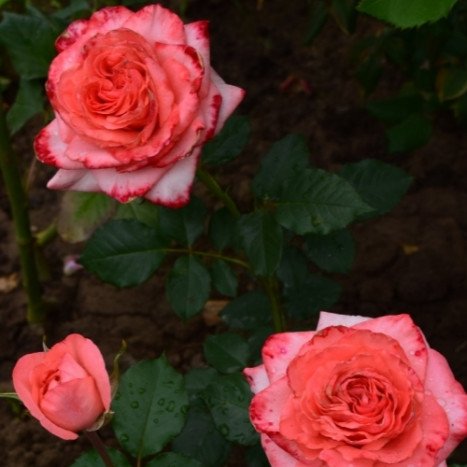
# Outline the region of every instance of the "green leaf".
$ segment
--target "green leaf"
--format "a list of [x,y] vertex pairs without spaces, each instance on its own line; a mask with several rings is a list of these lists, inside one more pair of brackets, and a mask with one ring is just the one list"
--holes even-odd
[[344,274],[350,271],[355,255],[355,245],[351,234],[346,228],[326,235],[317,235],[311,234],[306,237],[307,250],[309,258],[319,267],[327,272]]
[[248,411],[249,406],[252,396],[249,386],[242,374],[236,373],[232,374],[219,376],[203,393],[203,398],[209,408],[214,421],[217,428],[220,432],[227,440],[238,443],[242,445],[252,445],[257,442],[258,436],[253,427],[250,421]]
[[255,445],[248,448],[246,454],[246,467],[269,467],[270,465],[262,447],[259,443]]
[[219,371],[223,373],[232,373],[236,371],[240,371],[247,366],[249,355],[249,347],[245,340],[239,335],[232,333],[222,333],[224,334],[212,335],[207,337],[203,345],[204,354],[207,362]]
[[467,69],[452,68],[450,69],[441,70],[437,78],[438,94],[441,101],[450,100],[459,98],[467,92]]
[[234,272],[226,262],[222,260],[215,260],[211,266],[211,274],[213,286],[222,294],[229,297],[235,297],[237,293],[238,281],[236,274]]
[[383,72],[382,63],[381,57],[376,53],[370,52],[367,57],[360,65],[356,71],[356,75],[358,80],[363,88],[366,95],[370,94],[375,88],[378,83]]
[[283,238],[283,233],[282,229],[271,214],[263,211],[257,211],[241,217],[238,225],[242,243],[246,254],[253,270],[255,274],[263,276],[272,275],[277,268],[282,254]]
[[228,456],[230,445],[218,431],[210,414],[207,410],[203,402],[190,406],[187,421],[182,431],[172,443],[173,450],[196,459],[201,463],[203,467],[218,467],[224,465]]
[[103,281],[111,283],[119,287],[127,287],[140,284],[149,278],[161,264],[165,255],[165,244],[158,236],[157,231],[136,220],[115,220],[106,224],[97,230],[87,243],[79,262],[89,270],[98,275]]
[[[73,463],[70,467],[105,467],[104,462],[101,457],[96,450],[92,450],[84,453],[77,459]],[[122,453],[114,448],[106,447],[106,449],[115,467],[131,467],[130,463]]]
[[210,276],[207,270],[197,259],[192,256],[184,256],[177,259],[171,272],[168,277],[166,291],[168,299],[175,312],[182,318],[187,319],[193,316],[199,312],[209,297],[210,289]]
[[189,204],[181,209],[161,208],[159,224],[161,233],[168,238],[177,240],[180,243],[186,245],[192,245],[195,241],[203,232],[205,219],[206,209],[202,202],[198,198],[192,197]]
[[67,7],[61,8],[58,11],[54,12],[53,17],[62,20],[68,21],[73,18],[78,14],[82,12],[89,12],[91,9],[89,3],[85,0],[72,0]]
[[423,109],[423,100],[420,95],[404,95],[398,96],[388,99],[368,102],[366,106],[369,112],[375,117],[388,124],[396,124],[400,122],[410,115]]
[[436,21],[447,15],[452,7],[458,0],[362,0],[358,5],[357,9],[362,12],[373,16],[381,20],[386,21],[400,28],[408,28],[422,25],[424,23]]
[[400,123],[388,129],[386,133],[389,143],[389,153],[409,152],[426,144],[430,139],[432,132],[432,125],[422,114],[413,114],[405,119]]
[[326,22],[328,16],[325,4],[325,2],[321,0],[317,0],[312,2],[311,3],[311,7],[309,15],[309,24],[307,30],[305,41],[305,45],[311,45],[313,41],[320,32],[322,28]]
[[254,292],[249,292],[239,297],[227,304],[225,308],[221,311],[222,318],[228,325],[231,329],[237,329],[254,330],[258,327],[268,323],[271,321],[270,306],[268,299],[263,293],[256,291]]
[[331,0],[330,11],[332,15],[336,21],[338,25],[345,33],[349,34],[353,33],[355,29],[356,19],[356,12],[354,3],[354,0]]
[[258,365],[262,364],[262,357],[261,353],[265,342],[269,336],[275,332],[271,325],[266,325],[261,324],[258,328],[255,329],[248,339],[248,344],[250,349],[250,353],[251,357],[250,360],[253,365]]
[[194,401],[198,399],[201,392],[207,388],[211,382],[215,380],[219,373],[213,368],[194,368],[185,373],[185,384],[187,392],[189,396],[190,401]]
[[308,233],[314,233],[325,234],[345,227],[363,214],[368,212],[372,209],[363,201],[353,187],[344,179],[335,174],[330,173],[320,169],[307,169],[295,174],[294,180],[285,187],[280,199],[276,204],[277,209],[275,213],[276,219],[282,226],[300,235]]
[[303,137],[298,135],[289,135],[284,138],[273,145],[267,154],[262,160],[260,169],[253,181],[253,190],[256,196],[262,198],[277,198],[282,193],[284,184],[291,183],[296,173],[309,166],[309,150]]
[[243,150],[248,142],[251,130],[251,126],[248,118],[241,116],[232,116],[226,123],[220,133],[211,141],[204,145],[202,156],[202,161],[207,164],[213,166],[223,164],[232,160],[238,156]]
[[195,459],[190,458],[178,453],[167,452],[157,456],[146,464],[145,463],[146,467],[204,467],[201,463]]
[[120,381],[118,390],[112,404],[112,409],[115,413],[112,422],[115,433],[119,441],[126,451],[139,459],[146,456],[160,452],[168,442],[172,440],[183,428],[188,407],[188,401],[183,378],[168,363],[164,356],[158,359],[139,362],[126,371]]
[[236,218],[232,215],[228,209],[223,208],[214,212],[211,218],[209,226],[209,235],[216,249],[221,250],[234,245],[235,241],[235,235],[237,222]]
[[7,123],[11,134],[13,134],[20,130],[29,119],[35,115],[43,111],[44,107],[44,101],[43,84],[37,80],[32,80],[20,79],[18,92],[14,103],[7,115]]
[[137,220],[151,227],[158,229],[159,227],[159,220],[161,207],[140,198],[139,198],[127,203],[118,203],[116,212],[114,218],[117,219],[132,219]]
[[59,32],[53,24],[44,17],[21,15],[14,13],[5,12],[0,27],[0,41],[6,48],[10,56],[16,71],[20,75],[22,79],[28,79],[41,78],[47,76],[48,69],[51,61],[56,53],[54,46],[55,40]]
[[70,243],[75,243],[87,240],[97,228],[107,221],[115,209],[116,203],[113,199],[104,194],[96,193],[74,192],[69,191],[64,193],[61,204],[57,222],[57,229],[60,236],[66,241]]
[[345,165],[339,174],[349,181],[354,187],[365,202],[375,210],[375,214],[380,215],[385,214],[395,207],[395,206],[406,193],[412,182],[412,177],[400,168],[376,160],[368,159],[357,163]]

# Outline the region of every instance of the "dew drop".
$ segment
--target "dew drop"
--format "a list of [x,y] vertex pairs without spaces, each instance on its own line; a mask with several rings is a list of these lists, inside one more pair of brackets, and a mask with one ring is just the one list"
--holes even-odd
[[128,441],[129,440],[129,436],[126,434],[122,434],[120,437],[121,442],[124,443]]
[[173,412],[175,408],[175,402],[173,401],[169,401],[167,405],[166,410],[169,412]]
[[142,387],[138,389],[138,393],[140,394],[144,394],[146,391],[146,389]]
[[139,402],[137,401],[133,401],[130,403],[130,407],[134,409],[140,408],[139,407]]
[[224,437],[229,435],[230,430],[227,425],[223,424],[219,426],[219,430],[220,432]]
[[165,405],[166,401],[164,398],[162,398],[157,401],[157,405],[161,406]]
[[154,418],[153,421],[154,424],[159,424],[159,419],[158,418]]

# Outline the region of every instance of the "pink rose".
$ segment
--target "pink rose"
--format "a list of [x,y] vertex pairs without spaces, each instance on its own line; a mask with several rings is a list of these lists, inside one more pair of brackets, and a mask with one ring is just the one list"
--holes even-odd
[[78,334],[71,334],[45,352],[39,352],[25,355],[19,359],[13,370],[13,385],[18,396],[32,415],[37,418],[43,427],[53,434],[63,439],[70,440],[78,438],[77,432],[91,428],[100,416],[109,410],[111,399],[111,389],[108,375],[102,355],[96,345],[90,340]]
[[89,20],[77,20],[55,41],[58,54],[51,64],[46,87],[56,118],[37,135],[34,148],[40,161],[60,169],[48,184],[48,188],[93,192],[104,192],[122,202],[126,202],[136,197],[144,197],[153,202],[173,207],[181,206],[187,203],[202,145],[220,131],[224,123],[243,98],[244,90],[225,83],[210,66],[208,22],[198,21],[185,25],[177,15],[158,5],[150,5],[135,13],[122,6],[105,8],[93,14]]
[[263,365],[244,370],[255,395],[250,406],[250,417],[261,438],[264,449],[273,467],[331,466],[336,467],[423,467],[446,466],[445,460],[456,446],[467,434],[467,397],[462,387],[455,379],[444,357],[429,347],[422,333],[408,315],[388,316],[374,319],[358,316],[346,316],[322,312],[316,331],[274,334],[267,340],[262,350]]

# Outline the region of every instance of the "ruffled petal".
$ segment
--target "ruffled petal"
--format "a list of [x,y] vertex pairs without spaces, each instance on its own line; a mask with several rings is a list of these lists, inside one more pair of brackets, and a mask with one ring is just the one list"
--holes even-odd
[[47,188],[51,189],[90,192],[97,192],[101,191],[94,174],[95,171],[85,169],[77,170],[72,170],[60,169],[49,181],[47,184]]
[[253,393],[257,393],[261,391],[267,387],[270,383],[269,379],[266,372],[264,365],[260,365],[258,366],[244,369],[243,372],[248,382]]
[[355,316],[348,315],[344,315],[321,311],[320,313],[319,320],[317,326],[317,331],[330,326],[342,326],[351,327],[355,325],[368,320],[371,319],[366,317],[354,315]]

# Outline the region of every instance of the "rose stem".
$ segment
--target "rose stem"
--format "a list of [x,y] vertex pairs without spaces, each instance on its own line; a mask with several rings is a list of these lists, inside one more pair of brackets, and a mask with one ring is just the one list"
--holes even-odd
[[104,444],[96,431],[85,431],[84,433],[102,459],[104,463],[107,467],[114,467],[111,459],[110,458],[106,448]]
[[[262,277],[258,278],[268,297],[271,305],[271,311],[275,332],[281,332],[285,330],[285,318],[281,304],[278,284],[276,278],[272,276],[267,277]],[[241,214],[234,201],[219,185],[212,175],[200,168],[197,168],[197,176],[202,183],[213,193],[213,195],[220,199],[235,218],[239,218]]]
[[0,100],[0,169],[2,173],[5,187],[9,200],[15,231],[16,241],[19,251],[23,287],[26,293],[28,302],[27,318],[30,324],[41,324],[45,317],[45,307],[42,300],[42,288],[39,282],[37,266],[35,256],[35,247],[30,225],[27,197],[22,183],[18,165],[18,158],[14,153],[11,144],[3,110],[3,104]]

